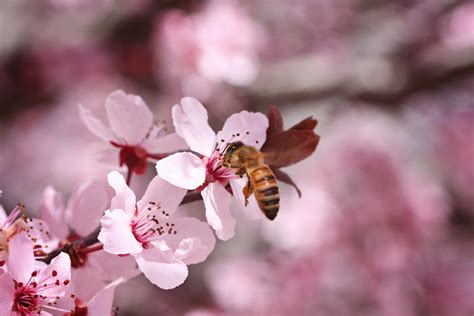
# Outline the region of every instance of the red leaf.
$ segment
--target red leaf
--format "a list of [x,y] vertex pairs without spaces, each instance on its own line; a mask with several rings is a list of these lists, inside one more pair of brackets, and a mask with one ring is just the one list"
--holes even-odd
[[281,181],[294,187],[297,192],[298,196],[301,198],[302,195],[300,190],[296,184],[294,182],[289,175],[279,169],[274,169],[272,170],[277,179]]
[[295,125],[288,130],[315,130],[313,129],[317,126],[318,122],[317,120],[313,119],[313,117],[308,117]]
[[283,131],[283,121],[281,113],[278,108],[270,104],[269,109],[267,116],[269,121],[269,126],[267,130],[267,137],[268,137],[279,132]]
[[271,167],[279,168],[291,165],[304,159],[311,155],[315,150],[319,142],[319,136],[315,134],[312,130],[288,130],[276,134],[268,138],[261,150],[264,154],[265,160]]

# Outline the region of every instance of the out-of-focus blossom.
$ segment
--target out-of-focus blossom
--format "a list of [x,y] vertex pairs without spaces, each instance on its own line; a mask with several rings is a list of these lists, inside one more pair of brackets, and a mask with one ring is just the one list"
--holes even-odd
[[233,169],[224,167],[221,162],[221,156],[229,143],[240,141],[247,145],[260,149],[266,138],[266,130],[268,126],[268,120],[263,114],[244,111],[234,114],[227,119],[221,131],[216,134],[208,124],[208,115],[206,110],[200,102],[193,98],[185,97],[172,109],[173,121],[177,133],[184,138],[190,149],[198,154],[188,153],[180,153],[172,155],[157,162],[157,171],[159,176],[172,184],[185,189],[197,189],[201,192],[206,208],[206,217],[208,222],[215,230],[218,237],[224,241],[234,237],[235,221],[230,212],[231,195],[225,188],[229,183],[232,188],[233,194],[243,211],[252,218],[259,219],[263,217],[254,196],[250,197],[248,206],[242,193],[242,189],[248,181],[247,177],[237,177]]
[[104,245],[104,251],[117,255],[133,255],[139,268],[152,283],[164,289],[171,289],[183,283],[188,274],[187,265],[203,262],[214,248],[215,239],[209,227],[197,219],[172,216],[186,193],[186,190],[171,185],[157,176],[150,183],[143,197],[137,203],[134,192],[127,186],[123,177],[117,172],[111,172],[108,177],[110,185],[114,188],[116,195],[112,200],[110,210],[107,210],[101,221],[102,228],[98,238]]
[[474,109],[470,106],[457,106],[451,105],[448,107],[425,107],[421,109],[411,111],[412,117],[417,119],[419,124],[423,124],[428,133],[427,140],[433,147],[435,154],[431,156],[432,162],[438,167],[462,210],[474,215],[474,191],[472,187],[474,180]]
[[55,309],[53,306],[65,293],[69,285],[70,279],[70,260],[68,254],[62,253],[52,260],[48,266],[38,264],[34,259],[33,248],[33,243],[25,234],[21,234],[14,237],[10,244],[9,258],[7,264],[7,273],[0,275],[0,315],[30,315],[47,313]]
[[212,1],[202,11],[189,15],[179,11],[168,11],[157,23],[157,43],[159,58],[158,72],[168,81],[169,77],[179,79],[182,93],[186,95],[194,95],[206,100],[214,88],[216,83],[224,82],[239,86],[247,85],[256,77],[258,66],[257,51],[262,41],[262,33],[257,24],[246,13],[243,8],[231,1]]
[[444,19],[441,30],[442,42],[450,48],[455,49],[469,48],[474,46],[474,4],[469,2],[462,4]]
[[142,174],[146,172],[148,159],[159,159],[163,157],[163,153],[176,151],[185,147],[184,141],[175,133],[168,133],[163,124],[157,124],[153,122],[153,115],[142,99],[138,96],[125,94],[122,90],[117,90],[109,95],[105,102],[110,128],[106,126],[99,120],[92,115],[90,111],[79,105],[79,110],[81,118],[91,132],[106,142],[119,149],[118,161],[120,166],[126,165],[130,173]]
[[[45,189],[40,210],[41,215],[45,222],[51,227],[51,237],[59,241],[59,247],[63,247],[81,238],[88,236],[98,228],[100,219],[103,215],[108,203],[107,196],[103,183],[93,179],[88,179],[80,183],[73,192],[66,207],[63,201],[62,195],[51,187]],[[69,252],[72,268],[72,283],[73,293],[84,300],[88,300],[99,290],[112,280],[120,277],[129,278],[137,274],[135,261],[128,257],[118,257],[102,252],[92,252],[87,248],[71,248]]]

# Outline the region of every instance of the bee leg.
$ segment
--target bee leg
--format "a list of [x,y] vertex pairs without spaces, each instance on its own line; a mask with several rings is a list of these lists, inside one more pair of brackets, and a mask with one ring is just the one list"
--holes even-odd
[[253,187],[251,183],[251,181],[248,181],[246,185],[243,189],[243,193],[245,200],[245,206],[247,206],[249,202],[248,199],[252,193],[253,191]]

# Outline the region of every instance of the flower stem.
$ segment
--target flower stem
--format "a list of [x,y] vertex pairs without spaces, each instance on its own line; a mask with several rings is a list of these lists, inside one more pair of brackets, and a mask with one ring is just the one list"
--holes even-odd
[[81,249],[81,253],[91,253],[97,251],[99,251],[103,249],[103,244],[98,244],[100,245],[92,246],[87,248],[83,248]]
[[128,169],[127,173],[126,182],[127,186],[130,186],[131,180],[133,174],[133,170],[129,168]]

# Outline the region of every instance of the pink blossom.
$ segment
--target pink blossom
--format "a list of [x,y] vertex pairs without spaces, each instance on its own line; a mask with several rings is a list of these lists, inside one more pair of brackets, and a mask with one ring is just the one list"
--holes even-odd
[[70,269],[71,263],[68,255],[62,253],[52,260],[48,266],[39,264],[34,259],[33,248],[33,244],[29,238],[24,234],[20,234],[11,239],[9,257],[7,263],[7,273],[0,275],[0,315],[50,315],[49,312],[55,309],[54,304],[58,299],[64,295],[69,285],[70,279]]
[[31,241],[34,243],[34,248],[37,253],[42,253],[42,254],[50,252],[57,243],[53,240],[51,240],[47,223],[37,219],[29,218],[25,216],[20,216],[25,206],[18,204],[8,216],[7,216],[3,207],[0,207],[0,266],[2,266],[8,258],[9,243],[14,236],[22,232],[26,232]]
[[151,181],[143,197],[137,202],[134,192],[126,185],[124,178],[115,171],[108,174],[108,182],[114,189],[117,195],[112,199],[110,208],[101,219],[102,228],[98,238],[104,245],[104,250],[109,253],[117,255],[133,255],[140,269],[151,282],[163,289],[171,289],[183,283],[188,274],[187,265],[203,262],[214,248],[215,238],[207,225],[194,218],[175,217],[173,215],[186,193],[185,189],[171,185],[157,176]]
[[199,154],[187,153],[178,153],[158,161],[156,166],[158,175],[173,185],[187,189],[200,189],[206,208],[206,217],[208,222],[215,230],[218,237],[223,240],[228,240],[234,236],[235,220],[230,212],[231,194],[226,190],[226,186],[230,184],[233,194],[243,211],[252,218],[259,219],[263,217],[254,197],[250,197],[248,206],[245,202],[242,190],[248,180],[244,178],[239,178],[233,169],[224,167],[221,163],[221,155],[229,143],[240,141],[247,145],[260,149],[266,138],[266,130],[268,126],[268,119],[263,114],[244,111],[231,115],[226,121],[221,131],[216,134],[208,124],[208,115],[206,110],[200,102],[190,97],[181,98],[181,103],[174,106],[172,110],[173,121],[176,131],[186,142],[191,150]]
[[[43,199],[40,211],[43,219],[52,227],[51,231],[52,237],[57,239],[61,246],[91,234],[99,225],[99,221],[107,207],[108,201],[106,192],[103,183],[94,179],[86,179],[75,188],[66,206],[63,201],[62,195],[51,187],[46,188],[43,195]],[[87,248],[77,248],[72,259],[72,287],[75,294],[88,301],[98,290],[102,288],[111,280],[121,277],[131,277],[136,275],[136,266],[135,261],[128,257],[124,258],[115,256],[104,252],[88,252]]]
[[122,277],[111,282],[100,289],[89,299],[85,300],[80,296],[68,292],[69,296],[65,295],[58,305],[62,308],[71,311],[63,315],[65,316],[85,315],[92,316],[113,315],[113,300],[116,287],[128,280]]
[[237,86],[245,86],[252,82],[257,74],[259,64],[257,54],[262,42],[262,33],[257,23],[250,18],[243,8],[230,1],[224,2],[215,1],[208,4],[203,10],[191,15],[176,10],[167,12],[159,22],[157,28],[157,45],[162,63],[158,69],[160,71],[166,71],[166,81],[174,77],[178,80],[182,93],[196,95],[205,99],[217,88],[218,84],[224,82]]
[[109,95],[105,101],[105,105],[110,128],[106,126],[98,119],[92,115],[90,111],[80,105],[79,110],[81,118],[90,131],[98,137],[119,149],[119,162],[120,166],[126,165],[129,171],[138,174],[142,174],[146,171],[148,159],[158,159],[162,158],[164,153],[174,151],[185,148],[183,140],[175,133],[168,133],[164,125],[160,123],[153,123],[153,114],[144,102],[141,97],[134,95],[129,95],[121,90],[117,90]]

